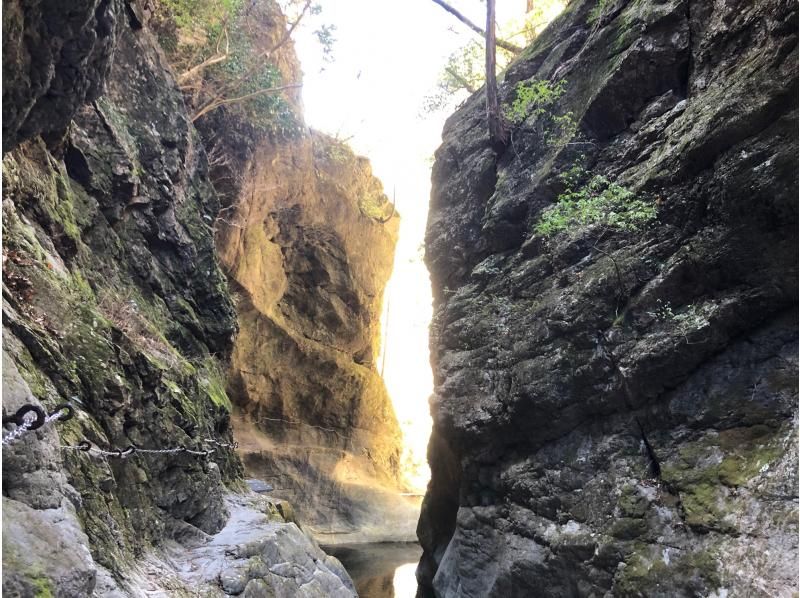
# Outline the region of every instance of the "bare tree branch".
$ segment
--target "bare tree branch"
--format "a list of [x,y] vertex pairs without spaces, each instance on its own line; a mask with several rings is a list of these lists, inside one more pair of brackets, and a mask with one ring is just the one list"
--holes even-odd
[[310,7],[313,0],[307,0],[300,14],[287,30],[282,38],[273,46],[253,57],[253,65],[245,73],[235,80],[221,89],[217,97],[223,96],[233,91],[234,85],[237,87],[249,80],[255,74],[264,67],[262,60],[266,58],[283,46],[290,40],[293,33]]
[[[201,72],[206,68],[215,64],[225,61],[230,56],[230,43],[227,24],[227,18],[224,23],[216,44],[214,55],[191,68],[178,75],[177,80],[178,84],[182,85]],[[224,38],[225,47],[224,52],[220,50]]]
[[300,83],[293,84],[269,88],[260,89],[237,97],[220,99],[218,98],[211,101],[198,111],[192,118],[192,122],[197,121],[201,117],[219,107],[230,104],[248,100],[258,96],[303,87]]
[[[255,75],[264,68],[264,60],[287,43],[305,15],[311,6],[313,0],[306,0],[299,15],[291,24],[277,43],[269,48],[252,57],[252,66],[237,78],[221,85],[214,93],[213,97],[204,104],[192,117],[192,123],[212,111],[224,105],[240,102],[265,94],[278,92],[301,87],[300,83],[270,88],[266,88],[234,97],[227,97],[239,90]],[[183,83],[182,87],[185,91],[193,88],[187,82],[211,65],[223,62],[229,58],[230,52],[228,32],[226,26],[217,41],[217,50],[215,55],[181,74],[178,78],[179,84]],[[225,51],[220,52],[221,42],[224,35]]]
[[[474,23],[460,12],[442,0],[431,0],[435,3],[451,14],[475,32],[488,40],[487,32]],[[524,49],[502,39],[495,39],[494,43],[498,46],[514,54],[519,54]]]
[[455,79],[464,89],[471,94],[476,92],[477,88],[472,84],[468,80],[462,76],[454,69],[448,66],[449,67],[445,67],[445,72]]
[[226,44],[226,50],[222,53],[218,53],[214,55],[195,66],[182,73],[177,78],[178,85],[183,85],[208,67],[218,63],[223,62],[229,58],[229,49]]

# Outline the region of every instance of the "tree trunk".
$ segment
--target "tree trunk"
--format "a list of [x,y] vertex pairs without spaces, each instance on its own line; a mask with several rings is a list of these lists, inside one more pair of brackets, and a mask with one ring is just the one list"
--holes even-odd
[[497,91],[496,70],[495,18],[495,0],[487,0],[486,45],[486,110],[490,142],[493,148],[499,152],[505,148],[507,140],[507,134],[501,120]]
[[[461,13],[443,0],[431,0],[435,3],[451,14],[475,32],[487,39],[488,26],[486,31],[483,30]],[[493,43],[515,55],[520,53],[523,49],[523,48],[501,39],[494,39]]]

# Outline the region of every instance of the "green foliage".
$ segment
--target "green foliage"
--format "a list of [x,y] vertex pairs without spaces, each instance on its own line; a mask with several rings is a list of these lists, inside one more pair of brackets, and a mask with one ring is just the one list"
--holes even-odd
[[535,233],[545,236],[551,236],[571,228],[590,225],[600,225],[608,228],[626,231],[641,231],[656,218],[656,208],[652,203],[636,197],[631,191],[601,175],[595,175],[585,184],[579,185],[580,181],[586,178],[586,172],[579,166],[573,166],[570,170],[560,175],[560,179],[567,184],[567,189],[557,197],[557,203],[544,212],[535,226]]
[[[224,109],[226,117],[232,116],[251,125],[258,131],[273,133],[286,137],[294,137],[304,128],[284,90],[275,89],[300,82],[286,80],[277,65],[275,56],[280,50],[282,32],[268,24],[282,21],[276,5],[266,2],[249,3],[242,0],[157,0],[152,25],[183,89],[188,105],[195,118],[202,118],[211,110]],[[305,1],[291,0],[283,3],[283,9],[289,16],[290,24],[301,17],[303,25],[321,10],[315,3],[309,7]],[[333,26],[321,25],[315,32],[327,60],[332,60]]]
[[657,299],[655,311],[653,312],[648,312],[650,315],[660,321],[666,321],[675,319],[675,314],[670,303],[668,302],[664,302],[660,299]]
[[49,578],[44,576],[36,577],[31,580],[34,587],[35,594],[34,595],[35,598],[53,598],[54,594],[52,584]]
[[[212,87],[228,84],[235,81],[230,94],[237,97],[284,85],[283,77],[276,66],[264,60],[263,66],[254,70],[251,57],[257,55],[260,50],[254,45],[252,37],[242,30],[234,29],[230,34],[230,57],[223,62],[210,68],[205,78]],[[284,133],[288,137],[294,136],[302,125],[285,98],[279,94],[265,93],[256,95],[244,102],[227,108],[236,112],[245,120],[258,129]]]
[[[422,114],[451,110],[481,88],[485,81],[485,50],[483,40],[471,37],[466,43],[448,57],[433,91],[425,97],[421,109]],[[565,0],[536,0],[529,12],[522,13],[498,26],[497,34],[498,38],[520,47],[528,46],[563,9],[565,4]],[[496,49],[496,64],[498,72],[503,71],[516,56],[499,45]]]
[[154,17],[155,27],[159,40],[168,52],[177,52],[180,45],[199,47],[200,55],[209,55],[213,52],[215,44],[225,24],[235,19],[242,7],[243,0],[158,0]]
[[531,115],[540,116],[551,111],[556,103],[564,94],[566,87],[566,80],[561,80],[555,83],[539,79],[534,79],[530,81],[518,83],[515,90],[516,96],[511,105],[505,111],[506,118],[514,124],[519,124]]
[[515,89],[515,97],[510,106],[506,107],[504,114],[505,118],[513,125],[520,125],[533,116],[534,122],[534,130],[538,132],[547,144],[555,146],[564,144],[573,137],[577,129],[577,125],[572,112],[557,114],[557,104],[566,91],[566,79],[555,82],[538,79],[518,83]]
[[335,41],[334,33],[336,29],[335,25],[327,24],[323,24],[318,28],[313,33],[321,47],[324,62],[333,62],[333,49]]
[[204,390],[211,402],[229,412],[232,410],[232,403],[226,392],[226,375],[224,369],[216,358],[212,357],[208,357],[199,366],[199,387]]
[[694,304],[690,304],[680,309],[674,307],[668,302],[657,299],[655,311],[647,313],[652,317],[661,322],[671,322],[676,331],[685,337],[704,328],[709,325],[706,310],[704,306],[699,306]]
[[325,144],[320,144],[321,148],[318,154],[320,154],[326,159],[338,164],[346,164],[354,159],[354,155],[351,149],[346,143],[335,140],[331,140]]
[[[434,91],[423,99],[422,113],[432,113],[449,110],[480,89],[485,80],[485,55],[483,43],[479,40],[472,39],[450,55],[438,78]],[[497,62],[499,70],[503,68],[512,60],[512,54],[501,48],[497,48]]]

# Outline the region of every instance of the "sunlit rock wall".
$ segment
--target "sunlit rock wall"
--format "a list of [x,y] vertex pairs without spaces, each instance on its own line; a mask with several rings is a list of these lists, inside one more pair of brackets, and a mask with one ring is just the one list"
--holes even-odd
[[[236,429],[247,471],[267,481],[294,503],[301,517],[323,539],[332,532],[388,533],[394,538],[413,530],[413,515],[397,495],[401,435],[388,395],[377,369],[382,293],[391,271],[399,217],[394,213],[366,160],[355,156],[343,144],[315,132],[273,145],[266,143],[257,148],[244,175],[240,194],[217,238],[220,255],[235,286],[240,333],[235,344],[230,388],[239,413]],[[401,520],[395,520],[393,501],[400,504]],[[377,491],[384,487],[395,495]]]
[[[221,109],[197,122],[211,157],[211,174],[224,206],[214,224],[217,247],[234,294],[240,329],[234,348],[229,390],[235,404],[235,433],[248,475],[266,480],[276,494],[293,502],[299,520],[323,542],[365,539],[412,539],[419,506],[398,495],[402,434],[376,362],[380,343],[380,315],[385,287],[391,273],[400,215],[393,210],[367,159],[355,156],[346,144],[305,127],[299,89],[291,89],[283,97],[292,114],[264,129],[233,110]],[[276,3],[259,4],[256,47],[277,48],[269,54],[287,84],[302,82],[302,72],[291,40],[283,44],[287,23]]]

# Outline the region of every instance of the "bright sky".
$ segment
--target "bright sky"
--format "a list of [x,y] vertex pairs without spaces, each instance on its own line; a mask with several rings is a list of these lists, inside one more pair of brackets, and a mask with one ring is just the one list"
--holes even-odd
[[[431,315],[431,292],[427,270],[422,260],[422,246],[429,199],[431,156],[438,145],[446,114],[419,116],[424,97],[431,93],[448,56],[475,35],[431,0],[319,0],[323,12],[315,21],[336,25],[333,63],[324,63],[311,26],[296,34],[296,48],[304,70],[303,96],[307,123],[314,128],[349,141],[356,152],[369,158],[390,199],[394,194],[402,218],[394,271],[383,303],[389,307],[388,327],[384,322],[386,361],[384,376],[406,439],[405,470],[407,481],[423,492],[429,476],[425,454],[431,423],[427,401],[433,387],[428,352],[428,326]],[[454,0],[450,3],[480,25],[485,6],[480,0]],[[498,20],[525,13],[525,0],[498,0]]]

